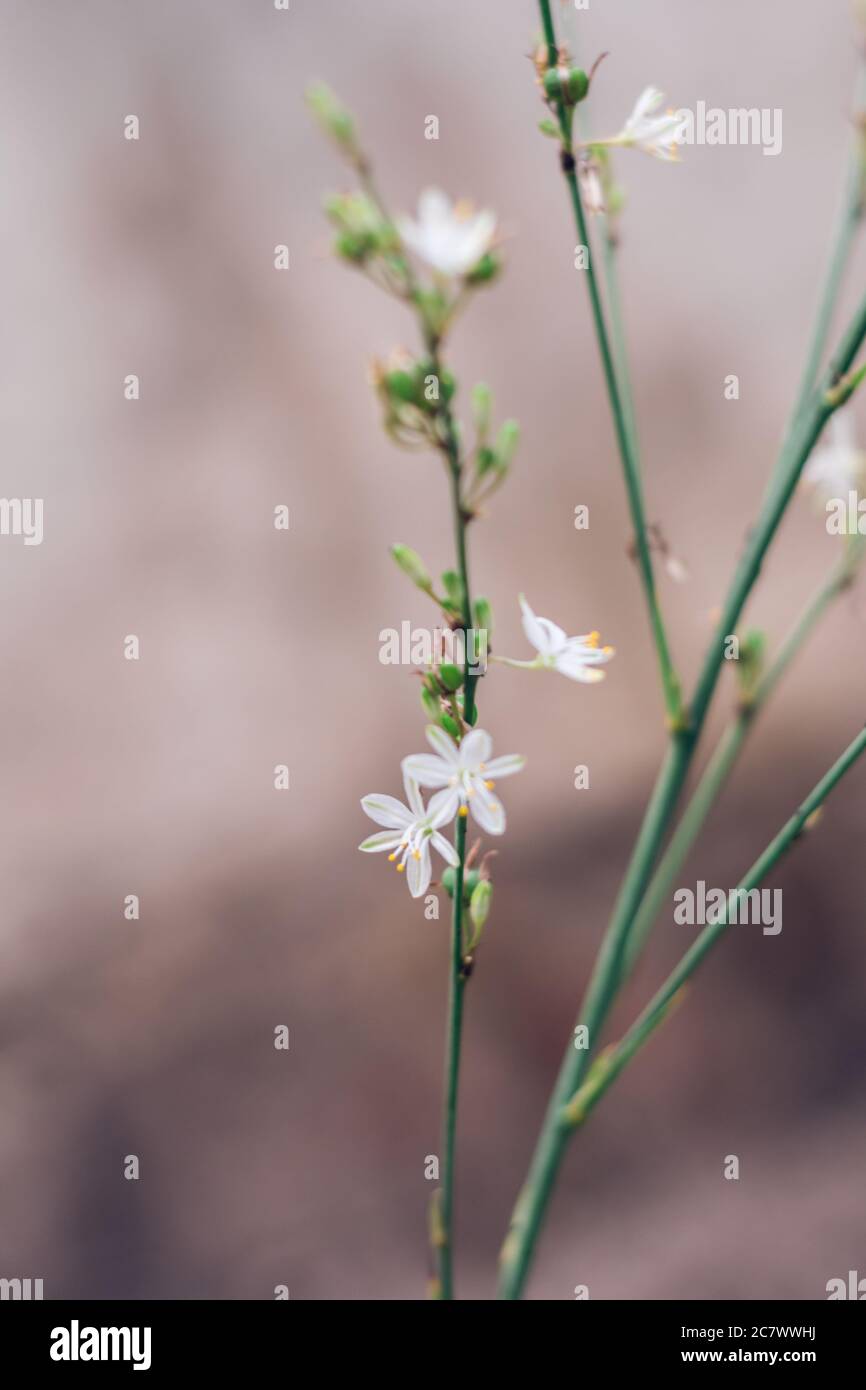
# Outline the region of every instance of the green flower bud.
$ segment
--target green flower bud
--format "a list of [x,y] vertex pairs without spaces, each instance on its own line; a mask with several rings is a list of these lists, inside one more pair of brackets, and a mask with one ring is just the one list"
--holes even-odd
[[313,115],[323,130],[341,146],[350,150],[354,150],[355,140],[355,124],[352,116],[342,105],[331,89],[325,83],[314,83],[307,89],[306,96],[307,103]]
[[441,708],[439,700],[426,686],[422,686],[420,694],[421,702],[425,712],[432,722],[438,722],[441,714]]
[[520,432],[518,423],[514,420],[507,420],[502,425],[497,438],[496,444],[497,466],[504,470],[508,469],[518,445]]
[[446,713],[440,713],[438,721],[441,727],[455,739],[459,739],[460,735],[460,727],[456,720],[450,715]]
[[441,580],[443,588],[450,605],[460,611],[462,607],[463,595],[463,587],[459,574],[455,571],[450,570],[442,573]]
[[492,403],[492,394],[488,385],[484,383],[478,383],[473,388],[471,393],[475,428],[480,439],[484,439],[489,428]]
[[493,625],[492,609],[488,599],[482,596],[475,598],[474,607],[474,624],[477,630],[486,630],[488,637],[488,646]]
[[469,948],[474,949],[477,945],[489,914],[492,899],[493,887],[489,879],[481,878],[476,884],[471,894],[469,908],[470,917],[475,930]]
[[464,674],[460,668],[452,663],[444,663],[439,668],[439,677],[445,687],[451,692],[455,691],[463,684]]
[[569,70],[560,67],[550,69],[544,74],[543,81],[545,92],[549,99],[562,102],[568,106],[576,105],[585,98],[589,90],[589,79],[583,70],[575,68]]
[[420,556],[414,550],[404,545],[396,544],[391,547],[391,555],[400,568],[420,590],[429,593],[432,589],[432,580]]

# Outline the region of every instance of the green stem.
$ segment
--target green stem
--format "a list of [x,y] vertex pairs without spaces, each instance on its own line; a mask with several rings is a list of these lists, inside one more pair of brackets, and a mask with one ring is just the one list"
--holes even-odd
[[[791,428],[804,408],[816,381],[825,352],[830,329],[854,241],[864,215],[864,196],[866,192],[862,130],[856,128],[850,155],[845,191],[832,242],[832,246],[807,359],[791,423]],[[866,99],[866,62],[861,58],[855,86],[855,120]]]
[[[443,1155],[440,1220],[437,1248],[439,1275],[438,1298],[451,1301],[454,1297],[454,1204],[457,1112],[462,1033],[463,1001],[465,988],[463,919],[464,909],[464,877],[466,853],[466,817],[458,814],[455,827],[455,847],[459,860],[455,872],[450,951],[442,1142]],[[467,520],[461,492],[462,468],[458,437],[450,407],[443,405],[440,418],[443,426],[443,449],[449,473],[456,558],[462,593],[462,616],[465,636],[464,701],[463,717],[468,725],[475,720],[474,690],[477,677],[470,673],[473,655],[469,635],[472,624],[472,609],[466,536]],[[428,332],[426,342],[435,375],[442,379],[438,340]]]
[[[625,481],[635,540],[636,557],[641,575],[660,672],[668,720],[672,729],[680,726],[683,716],[681,689],[673,664],[655,584],[646,519],[638,455],[628,421],[627,408],[622,397],[593,261],[593,255],[577,179],[575,161],[571,149],[571,119],[562,102],[556,105],[562,139],[561,165],[571,199],[580,244],[587,249],[589,259],[586,275],[595,330]],[[557,50],[549,0],[539,0],[550,63],[555,64]]]
[[678,994],[722,935],[729,924],[731,904],[739,893],[748,892],[757,887],[794,844],[808,822],[840,781],[866,749],[866,728],[852,742],[834,765],[825,775],[754,864],[728,899],[719,919],[707,925],[633,1025],[618,1044],[601,1055],[593,1065],[584,1085],[572,1098],[560,1116],[560,1124],[570,1130],[582,1123],[608,1088],[667,1015]]
[[858,537],[846,546],[846,554],[804,610],[749,700],[741,704],[713,753],[648,887],[628,937],[624,963],[624,978],[631,972],[676,878],[703,827],[707,817],[727,781],[758,715],[765,705],[794,658],[819,622],[828,607],[852,582],[864,548]]
[[459,863],[456,869],[452,915],[443,1111],[443,1159],[440,1218],[441,1226],[437,1249],[439,1282],[438,1298],[451,1301],[454,1296],[453,1254],[453,1230],[455,1155],[459,1075],[462,1034],[463,1002],[465,979],[463,972],[463,882],[466,834],[466,820],[458,817],[455,836],[455,847],[459,856]]

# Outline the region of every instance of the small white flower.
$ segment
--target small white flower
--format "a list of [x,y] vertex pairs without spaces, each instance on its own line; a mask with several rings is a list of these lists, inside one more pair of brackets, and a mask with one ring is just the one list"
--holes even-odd
[[466,815],[470,809],[473,817],[482,829],[493,835],[503,834],[506,826],[505,810],[493,791],[494,780],[519,772],[524,765],[525,759],[516,755],[507,755],[491,760],[492,742],[490,735],[481,729],[473,729],[467,732],[458,746],[448,733],[437,726],[431,725],[426,728],[426,736],[435,753],[412,755],[403,760],[404,775],[414,779],[422,786],[442,788],[448,809],[442,816]]
[[621,132],[610,141],[596,142],[636,147],[644,152],[666,161],[679,161],[678,140],[684,117],[671,110],[661,114],[654,114],[663,100],[663,93],[649,85],[642,93]]
[[434,269],[449,277],[464,276],[473,269],[490,248],[496,227],[495,215],[488,211],[473,213],[466,204],[452,205],[446,195],[436,189],[426,189],[420,196],[417,222],[405,217],[397,218],[398,231],[405,244]]
[[442,792],[433,797],[425,811],[416,781],[408,776],[403,776],[408,806],[394,797],[382,794],[372,794],[362,798],[361,805],[365,812],[374,822],[387,828],[362,842],[358,849],[367,852],[392,851],[389,856],[391,863],[398,859],[397,871],[407,870],[407,882],[412,896],[418,898],[426,892],[432,877],[430,850],[431,844],[449,865],[456,866],[459,862],[457,851],[438,831],[438,827],[455,816],[450,793]]
[[833,416],[830,423],[831,439],[813,454],[803,471],[803,482],[815,487],[823,499],[847,498],[849,491],[857,491],[859,487],[866,486],[866,453],[857,447],[854,436],[851,416],[848,411],[838,410]]
[[536,616],[524,597],[520,595],[523,629],[528,640],[536,649],[538,656],[532,664],[555,670],[573,680],[589,683],[601,681],[606,673],[599,668],[609,661],[614,654],[613,647],[599,647],[600,636],[597,632],[571,637],[549,619]]

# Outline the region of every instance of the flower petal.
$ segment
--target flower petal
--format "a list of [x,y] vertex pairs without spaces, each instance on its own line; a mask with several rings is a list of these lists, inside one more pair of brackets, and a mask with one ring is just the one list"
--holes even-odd
[[411,775],[407,775],[404,768],[404,786],[408,805],[415,819],[421,819],[425,814],[423,802],[420,792],[418,783]]
[[460,746],[460,763],[463,768],[470,769],[476,769],[482,764],[489,760],[493,746],[491,737],[485,730],[475,728],[469,731],[464,737]]
[[473,778],[474,795],[469,799],[468,804],[474,819],[483,830],[492,835],[502,835],[506,827],[505,809],[495,794],[485,787],[480,778]]
[[426,821],[434,830],[457,815],[460,803],[460,796],[458,790],[453,787],[449,787],[435,793],[429,803],[426,814]]
[[528,641],[543,655],[550,655],[561,647],[567,640],[566,632],[550,620],[538,617],[530,607],[522,594],[520,596],[523,629]]
[[425,727],[425,733],[429,743],[439,757],[456,768],[459,760],[459,754],[457,745],[452,737],[441,727],[432,724]]
[[410,852],[406,862],[406,876],[410,892],[413,898],[419,898],[429,886],[432,876],[432,868],[428,844],[426,839],[418,849],[418,859]]
[[422,787],[431,788],[447,786],[455,774],[453,769],[445,760],[431,754],[418,754],[409,756],[403,759],[402,766],[404,777],[410,777]]
[[411,824],[414,818],[412,814],[406,806],[396,798],[383,794],[370,794],[361,799],[361,805],[365,812],[375,823],[390,828],[401,829]]
[[459,854],[455,848],[444,836],[436,831],[431,838],[430,843],[446,861],[450,866],[455,867],[459,864],[460,860]]
[[559,673],[570,679],[585,683],[597,683],[605,678],[606,672],[599,668],[598,664],[589,664],[577,654],[571,653],[566,653],[556,659],[555,668]]
[[392,831],[385,830],[374,834],[360,844],[357,849],[367,852],[378,852],[390,849],[395,849],[401,845],[402,841],[400,836],[395,836]]
[[520,755],[504,755],[493,760],[485,765],[484,776],[491,780],[497,780],[518,773],[525,765],[525,758]]

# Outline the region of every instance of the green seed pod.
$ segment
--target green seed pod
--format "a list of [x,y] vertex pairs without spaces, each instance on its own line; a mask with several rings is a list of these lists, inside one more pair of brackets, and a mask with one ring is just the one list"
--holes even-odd
[[493,889],[492,883],[487,879],[479,879],[472,892],[469,907],[470,917],[475,930],[471,946],[476,946],[490,911]]
[[546,95],[552,100],[563,102],[567,106],[576,105],[585,98],[589,90],[589,79],[583,70],[575,68],[569,70],[560,67],[550,69],[544,74],[543,83]]
[[448,690],[452,692],[456,691],[463,683],[464,675],[460,668],[451,663],[443,663],[439,669],[439,678]]

